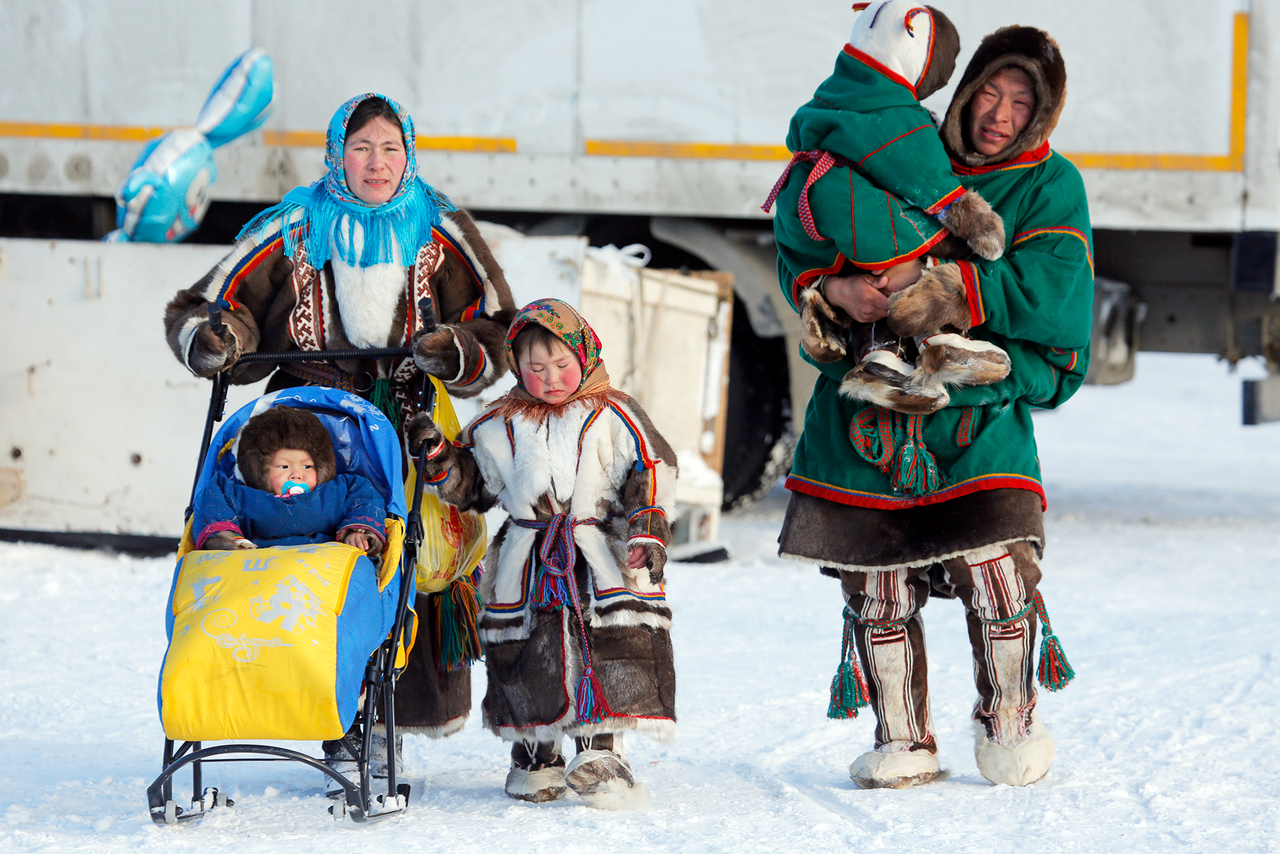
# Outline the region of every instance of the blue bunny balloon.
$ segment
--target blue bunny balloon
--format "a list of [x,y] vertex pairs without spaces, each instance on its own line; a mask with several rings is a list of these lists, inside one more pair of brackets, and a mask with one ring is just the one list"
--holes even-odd
[[104,239],[111,242],[177,242],[198,228],[210,202],[210,189],[218,174],[213,150],[261,126],[269,114],[273,97],[273,66],[269,55],[256,47],[239,56],[224,71],[200,111],[195,128],[176,128],[147,144],[117,192],[117,228]]

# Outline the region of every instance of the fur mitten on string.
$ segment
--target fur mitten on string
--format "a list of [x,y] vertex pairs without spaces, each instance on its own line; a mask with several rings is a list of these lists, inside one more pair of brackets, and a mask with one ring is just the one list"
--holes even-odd
[[814,361],[824,364],[836,361],[847,354],[851,320],[845,312],[832,306],[826,299],[821,288],[825,276],[812,283],[799,292],[801,336],[801,346]]
[[1002,219],[976,191],[968,190],[937,215],[938,220],[954,235],[967,243],[977,255],[988,260],[997,260],[1004,253],[1005,233]]

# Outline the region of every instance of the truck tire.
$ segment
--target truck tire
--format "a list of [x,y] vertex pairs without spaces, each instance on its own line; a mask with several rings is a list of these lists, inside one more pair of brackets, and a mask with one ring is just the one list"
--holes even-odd
[[731,344],[723,474],[724,494],[721,510],[726,511],[748,507],[769,492],[790,469],[794,438],[790,428],[791,418],[787,349],[784,337],[762,338],[755,335],[741,300],[735,297]]

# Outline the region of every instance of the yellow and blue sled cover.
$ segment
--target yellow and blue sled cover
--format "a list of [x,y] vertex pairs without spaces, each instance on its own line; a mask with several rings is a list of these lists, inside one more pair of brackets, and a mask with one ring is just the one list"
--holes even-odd
[[394,625],[400,578],[380,589],[377,569],[358,549],[339,543],[228,551],[191,551],[180,557],[166,618],[170,641],[160,675],[159,696],[160,714],[166,737],[180,742],[255,739],[324,740],[340,738],[354,721],[367,662]]

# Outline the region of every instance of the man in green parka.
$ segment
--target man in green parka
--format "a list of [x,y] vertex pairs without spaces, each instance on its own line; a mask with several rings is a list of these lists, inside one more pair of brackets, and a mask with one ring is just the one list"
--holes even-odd
[[[876,276],[826,277],[824,297],[862,325],[884,319],[902,337],[947,327],[993,343],[1009,353],[1012,371],[1004,381],[955,391],[948,406],[930,415],[909,415],[840,396],[840,380],[852,366],[847,359],[821,364],[787,486],[792,492],[780,540],[780,555],[818,564],[838,577],[846,600],[845,662],[833,688],[832,714],[850,717],[864,690],[876,715],[875,749],[857,758],[849,772],[862,787],[907,787],[940,777],[929,705],[921,607],[929,595],[961,599],[966,610],[978,696],[974,711],[977,763],[984,776],[996,783],[1028,785],[1045,775],[1054,756],[1053,742],[1035,709],[1033,647],[1038,623],[1053,642],[1037,587],[1044,542],[1044,499],[1030,410],[1056,407],[1077,391],[1087,370],[1093,287],[1091,232],[1083,183],[1075,167],[1047,145],[1065,98],[1066,70],[1057,45],[1047,33],[1028,27],[1006,27],[985,38],[966,69],[943,121],[940,136],[965,189],[977,190],[1004,219],[1007,244],[1003,257],[940,263],[896,295],[883,294]],[[1071,675],[1064,661],[1053,657],[1057,642],[1048,645],[1040,680],[1054,690]],[[813,220],[821,232],[826,212],[814,197]]]

